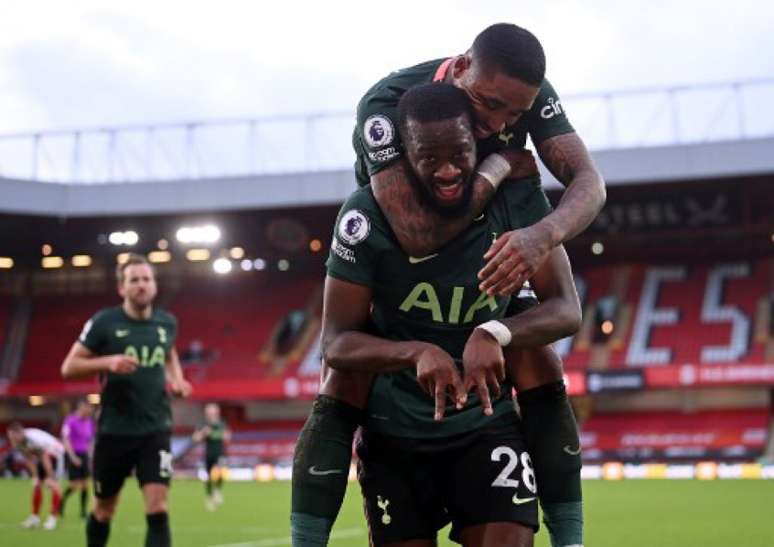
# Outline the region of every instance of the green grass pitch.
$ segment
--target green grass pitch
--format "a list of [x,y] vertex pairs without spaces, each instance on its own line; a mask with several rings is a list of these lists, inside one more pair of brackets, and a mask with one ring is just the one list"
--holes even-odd
[[[616,482],[590,481],[584,482],[587,530],[585,544],[589,547],[673,547],[697,546],[708,547],[774,547],[774,481],[747,480],[702,482],[702,481],[630,481]],[[194,481],[179,480],[174,483],[171,496],[171,521],[173,529],[173,544],[177,547],[264,547],[290,545],[288,534],[289,483],[228,483],[225,490],[226,503],[213,513],[205,511],[202,485]],[[30,482],[18,480],[0,480],[0,545],[11,547],[85,546],[83,525],[76,516],[78,500],[74,495],[69,502],[67,514],[56,531],[22,530],[18,525],[29,513]],[[139,493],[135,483],[127,482],[117,517],[113,520],[110,547],[137,547],[143,544],[145,526]],[[331,547],[367,546],[367,539],[357,484],[351,483],[342,513],[334,529]],[[536,539],[536,547],[548,547],[547,534],[541,529]],[[456,545],[447,540],[444,533],[438,543],[442,546]],[[44,517],[49,503],[48,493],[44,501]]]

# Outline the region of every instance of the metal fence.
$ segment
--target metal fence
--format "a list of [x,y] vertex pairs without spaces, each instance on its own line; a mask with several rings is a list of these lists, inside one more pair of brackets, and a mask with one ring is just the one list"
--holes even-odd
[[[93,183],[148,180],[168,180],[315,171],[347,168],[352,165],[351,134],[355,119],[353,112],[328,112],[311,114],[62,130],[0,135],[0,177],[62,182]],[[774,78],[765,79],[568,95],[562,97],[563,106],[575,128],[592,150],[645,147],[774,136],[774,110],[767,106],[774,103]]]

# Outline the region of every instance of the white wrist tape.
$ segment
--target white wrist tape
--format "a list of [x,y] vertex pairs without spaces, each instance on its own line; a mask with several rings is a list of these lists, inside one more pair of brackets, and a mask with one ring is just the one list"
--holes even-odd
[[509,345],[512,339],[512,334],[506,325],[496,320],[491,320],[475,327],[486,331],[492,335],[502,347]]
[[486,179],[496,190],[500,184],[511,172],[511,168],[509,162],[502,156],[496,153],[492,153],[483,160],[477,169],[477,173]]

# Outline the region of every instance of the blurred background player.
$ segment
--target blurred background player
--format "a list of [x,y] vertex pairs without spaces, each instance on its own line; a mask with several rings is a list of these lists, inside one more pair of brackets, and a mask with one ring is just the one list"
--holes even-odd
[[80,400],[75,411],[66,417],[62,429],[62,443],[65,449],[66,469],[69,483],[63,494],[60,515],[64,516],[65,509],[68,498],[74,492],[80,492],[80,518],[85,519],[87,515],[88,487],[88,479],[91,473],[90,456],[95,433],[95,426],[93,418],[93,407],[87,400]]
[[34,528],[40,526],[41,521],[39,513],[42,502],[42,489],[44,484],[51,492],[51,506],[49,515],[43,524],[43,529],[52,530],[56,528],[61,499],[61,492],[56,476],[57,461],[64,453],[64,447],[54,436],[42,430],[35,428],[24,428],[19,422],[14,422],[8,428],[7,433],[11,445],[23,455],[25,459],[33,480],[32,507],[31,515],[21,525],[26,528]]
[[99,374],[102,380],[101,409],[94,452],[94,475],[95,507],[88,520],[86,530],[88,547],[101,547],[107,544],[112,519],[124,481],[134,470],[143,494],[147,525],[145,547],[168,547],[171,543],[167,503],[169,482],[172,475],[172,454],[170,448],[172,416],[165,382],[169,381],[173,393],[182,396],[190,395],[191,385],[184,379],[175,346],[177,322],[174,316],[153,306],[157,288],[153,269],[143,256],[133,254],[117,268],[118,291],[123,300],[123,305],[100,310],[87,323],[62,364],[62,374],[67,379]]
[[223,483],[223,472],[220,466],[221,460],[225,453],[224,444],[230,441],[231,433],[226,424],[221,418],[219,405],[215,403],[209,403],[204,408],[205,423],[202,427],[194,432],[192,436],[194,442],[205,442],[205,458],[204,462],[207,475],[206,486],[206,506],[208,510],[213,510],[223,503],[222,487]]

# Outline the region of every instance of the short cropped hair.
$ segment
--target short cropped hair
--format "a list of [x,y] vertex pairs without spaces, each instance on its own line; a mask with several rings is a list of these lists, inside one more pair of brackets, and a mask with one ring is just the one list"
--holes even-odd
[[142,255],[134,253],[130,253],[126,261],[117,265],[116,270],[116,277],[119,285],[123,285],[125,271],[129,266],[143,264],[151,266],[146,257]]
[[473,58],[487,68],[494,69],[533,86],[540,86],[545,76],[546,66],[545,54],[542,46],[536,37],[529,31],[516,25],[507,23],[499,23],[490,26],[483,31],[475,38],[471,50]]
[[398,112],[399,128],[401,133],[405,132],[406,125],[409,119],[424,123],[445,120],[465,116],[471,127],[474,117],[469,98],[464,91],[450,84],[444,83],[430,83],[416,86],[411,88],[403,94],[398,104]]

